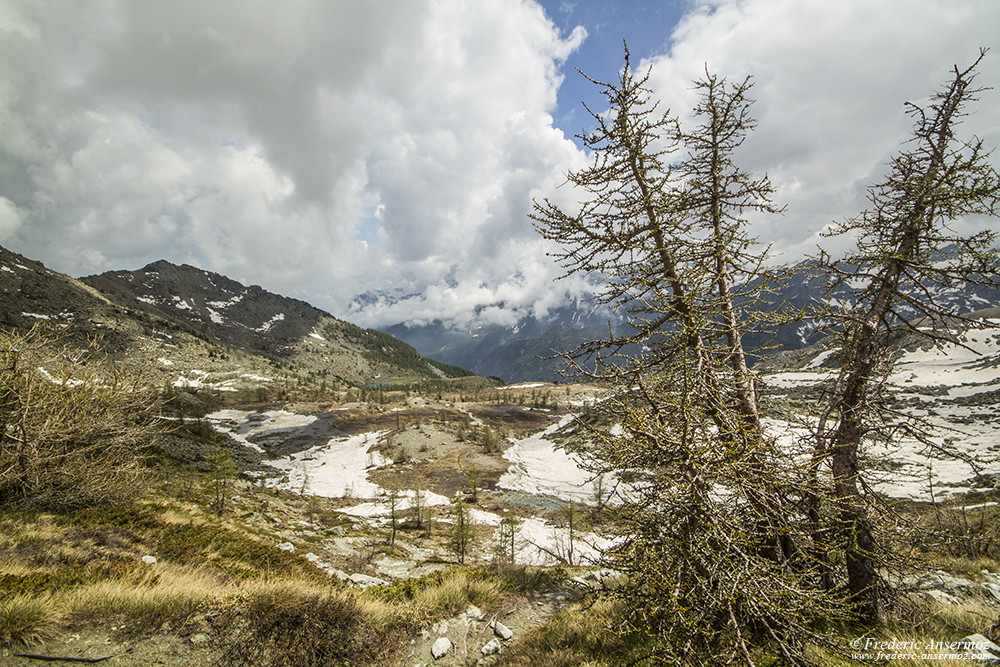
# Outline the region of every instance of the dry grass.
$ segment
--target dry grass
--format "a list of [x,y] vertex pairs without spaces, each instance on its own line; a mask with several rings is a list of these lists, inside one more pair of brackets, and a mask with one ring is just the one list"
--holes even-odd
[[233,592],[235,586],[222,582],[217,574],[205,568],[193,566],[179,566],[168,563],[159,563],[121,578],[106,579],[61,593],[55,593],[55,599],[68,618],[80,621],[94,621],[106,618],[123,617],[141,624],[158,623],[168,619],[182,619],[209,605],[216,604]]
[[497,667],[609,667],[613,665],[643,664],[642,659],[650,653],[651,641],[648,637],[618,635],[609,629],[617,619],[623,617],[624,611],[620,602],[608,600],[601,600],[588,607],[572,606],[553,616],[547,624],[527,635],[502,655]]
[[59,619],[58,609],[49,596],[32,596],[20,594],[0,601],[0,647],[8,648],[18,646],[26,647],[45,640],[54,635]]
[[465,609],[468,605],[473,604],[485,610],[497,608],[506,597],[500,584],[493,580],[474,577],[465,572],[458,572],[443,579],[440,583],[419,589],[414,595],[412,604],[419,617],[425,619],[434,619],[453,615]]
[[398,606],[363,596],[351,589],[318,585],[311,581],[277,578],[245,583],[234,597],[226,622],[226,645],[222,662],[229,665],[257,665],[262,664],[308,666],[337,665],[393,664],[405,636],[414,626],[408,614]]

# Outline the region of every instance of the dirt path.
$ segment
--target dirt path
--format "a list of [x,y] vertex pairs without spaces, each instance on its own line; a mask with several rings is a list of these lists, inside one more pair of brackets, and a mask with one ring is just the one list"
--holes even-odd
[[[221,637],[210,621],[199,615],[179,628],[165,627],[154,633],[130,638],[123,637],[121,628],[101,628],[76,629],[30,649],[10,651],[0,655],[0,665],[15,667],[34,665],[53,665],[59,667],[76,667],[83,664],[97,664],[106,667],[203,667],[214,664],[222,657]],[[473,608],[454,617],[437,622],[412,639],[400,664],[409,667],[454,667],[480,664],[491,665],[497,658],[484,655],[482,648],[496,637],[501,653],[506,646],[547,622],[554,614],[568,605],[573,599],[574,589],[562,586],[516,598],[495,614],[483,615]],[[448,653],[440,659],[433,659],[431,648],[443,636],[452,643]],[[59,656],[78,660],[46,660],[18,657],[17,653],[54,657]],[[502,629],[495,624],[501,625],[511,632],[507,640],[501,639]]]
[[[488,656],[483,653],[483,647],[496,638],[501,654],[506,647],[544,624],[556,613],[567,606],[574,598],[575,591],[567,586],[561,586],[514,599],[506,608],[494,614],[477,617],[474,610],[437,623],[412,642],[404,664],[410,667],[455,667],[480,664],[491,665],[499,654]],[[445,656],[435,660],[431,653],[432,645],[442,637],[447,637],[452,646]],[[500,636],[502,631],[497,625],[510,631],[509,639],[504,639]]]

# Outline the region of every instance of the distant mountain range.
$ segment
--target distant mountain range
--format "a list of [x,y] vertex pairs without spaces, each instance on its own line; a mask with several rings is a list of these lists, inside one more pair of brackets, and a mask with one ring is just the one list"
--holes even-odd
[[[569,350],[583,342],[606,337],[610,326],[618,335],[627,331],[627,326],[620,315],[598,308],[586,301],[552,310],[549,317],[541,321],[533,317],[524,317],[513,326],[485,325],[457,329],[439,321],[419,326],[398,323],[380,329],[411,345],[424,356],[468,368],[482,376],[495,376],[509,382],[558,380],[564,363],[551,357],[560,351]],[[774,312],[780,309],[795,312],[829,303],[851,304],[855,299],[855,288],[848,284],[829,295],[824,288],[825,282],[809,261],[788,267],[785,281],[768,296],[764,309]],[[745,347],[756,357],[783,350],[795,350],[812,345],[828,334],[816,321],[803,320],[748,332],[744,338]],[[969,313],[1000,305],[1000,290],[978,285],[931,288],[937,301],[956,314]],[[371,294],[357,300],[359,305],[371,300]],[[383,302],[393,297],[379,294]]]
[[561,351],[571,349],[582,342],[608,335],[609,320],[618,328],[621,322],[603,310],[596,311],[576,305],[558,308],[544,322],[532,316],[524,317],[513,326],[491,324],[475,326],[465,330],[457,330],[438,322],[422,326],[412,326],[401,323],[381,329],[408,343],[430,358],[467,368],[480,375],[497,377],[509,382],[542,381],[557,381],[564,366],[563,361],[551,357]]
[[[45,268],[42,264],[0,247],[0,328],[24,329],[41,320],[55,321],[74,336],[101,334],[109,346],[123,355],[160,361],[165,368],[184,350],[186,368],[219,368],[223,348],[241,351],[300,374],[322,375],[357,387],[386,376],[455,377],[471,373],[513,382],[558,380],[564,364],[553,356],[587,341],[607,337],[609,327],[621,335],[627,327],[620,315],[584,300],[550,311],[548,318],[524,317],[512,326],[485,324],[458,329],[439,321],[418,326],[401,323],[375,330],[361,328],[299,300],[274,294],[258,286],[246,286],[225,276],[188,266],[159,261],[135,271],[113,271],[76,280]],[[787,280],[769,299],[770,308],[804,309],[828,301],[850,304],[854,299],[853,288],[847,284],[834,294],[825,294],[823,279],[816,276],[809,263],[790,267]],[[749,332],[744,340],[749,350],[796,350],[818,342],[825,334],[813,321],[797,321],[770,330]],[[974,285],[935,288],[937,298],[956,314],[1000,306],[1000,290]],[[376,299],[403,301],[417,295],[359,295],[358,306]]]

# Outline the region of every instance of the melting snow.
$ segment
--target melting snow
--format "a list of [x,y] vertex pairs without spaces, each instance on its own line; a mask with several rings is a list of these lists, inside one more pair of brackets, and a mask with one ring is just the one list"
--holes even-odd
[[231,379],[213,383],[208,381],[209,373],[199,370],[190,370],[189,374],[195,376],[192,378],[181,376],[171,384],[177,388],[210,389],[217,391],[230,392],[238,391],[235,387],[231,386],[233,382]]
[[834,349],[835,350],[828,350],[824,351],[819,354],[807,364],[803,368],[807,370],[820,367],[833,355],[838,351]]
[[959,337],[962,344],[948,343],[927,349],[908,352],[898,360],[890,381],[894,383],[915,383],[923,385],[956,385],[996,382],[1000,373],[996,364],[982,363],[989,359],[1000,363],[1000,320],[988,320],[992,327],[970,330]]
[[237,295],[226,301],[208,301],[206,305],[216,308],[224,309],[234,305],[242,301],[245,296],[245,293]]
[[[889,496],[928,499],[932,486],[936,495],[966,491],[965,483],[977,473],[1000,474],[1000,460],[997,456],[1000,431],[996,400],[986,395],[977,402],[976,396],[1000,390],[1000,320],[985,320],[981,329],[972,329],[958,336],[961,344],[951,343],[907,352],[901,356],[888,380],[893,397],[902,402],[907,413],[924,420],[924,428],[932,444],[928,445],[901,433],[885,444],[870,443],[863,449],[871,464],[865,480],[873,488]],[[823,371],[811,372],[802,371],[771,374],[763,377],[767,384],[780,390],[811,385],[832,377],[835,371]],[[797,447],[807,428],[770,420],[768,431],[790,447]],[[939,454],[942,448],[960,454],[958,458]],[[934,392],[921,391],[923,387],[937,388]],[[818,357],[809,365],[815,367]]]
[[[392,512],[383,495],[382,501],[367,502],[339,510],[342,513],[359,517],[372,517],[387,516]],[[423,507],[451,505],[451,500],[446,497],[423,489]],[[413,507],[413,500],[417,492],[413,490],[399,491],[400,496],[396,511],[404,511]],[[384,492],[380,488],[376,496]]]
[[536,383],[524,383],[500,387],[496,390],[526,389],[543,387],[547,385],[545,383],[534,382]]
[[342,438],[332,438],[326,443],[295,454],[288,458],[270,462],[273,466],[286,472],[287,480],[274,484],[283,488],[328,497],[339,497],[350,496],[366,498],[377,498],[381,488],[367,479],[368,471],[391,463],[377,452],[369,452],[370,448],[377,443],[384,432],[371,432]]
[[560,448],[547,438],[561,428],[567,425],[574,419],[574,415],[567,415],[543,431],[518,441],[502,455],[511,462],[510,468],[497,483],[497,487],[534,494],[551,496],[564,500],[592,504],[596,502],[596,495],[594,475],[582,468],[578,457]]

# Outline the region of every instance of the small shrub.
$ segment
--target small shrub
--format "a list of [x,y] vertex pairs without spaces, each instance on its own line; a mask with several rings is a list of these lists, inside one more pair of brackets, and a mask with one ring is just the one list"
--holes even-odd
[[466,572],[459,572],[443,578],[438,583],[421,588],[413,594],[413,604],[421,618],[428,619],[440,618],[452,615],[461,611],[471,604],[486,608],[496,607],[504,597],[501,585],[494,580],[473,576]]
[[159,428],[153,417],[155,394],[143,385],[143,375],[112,361],[94,341],[81,349],[40,326],[25,334],[0,332],[0,471],[0,506],[57,510],[130,502],[144,490],[146,474],[143,451]]
[[221,662],[230,665],[285,665],[297,667],[374,664],[391,664],[386,661],[394,646],[394,631],[372,622],[371,602],[362,606],[353,595],[335,590],[327,591],[297,587],[272,586],[256,590],[246,599],[239,617],[242,627],[235,628]]
[[17,646],[27,647],[53,636],[57,619],[56,609],[50,598],[21,595],[15,595],[6,599],[0,599],[0,647],[9,648]]

